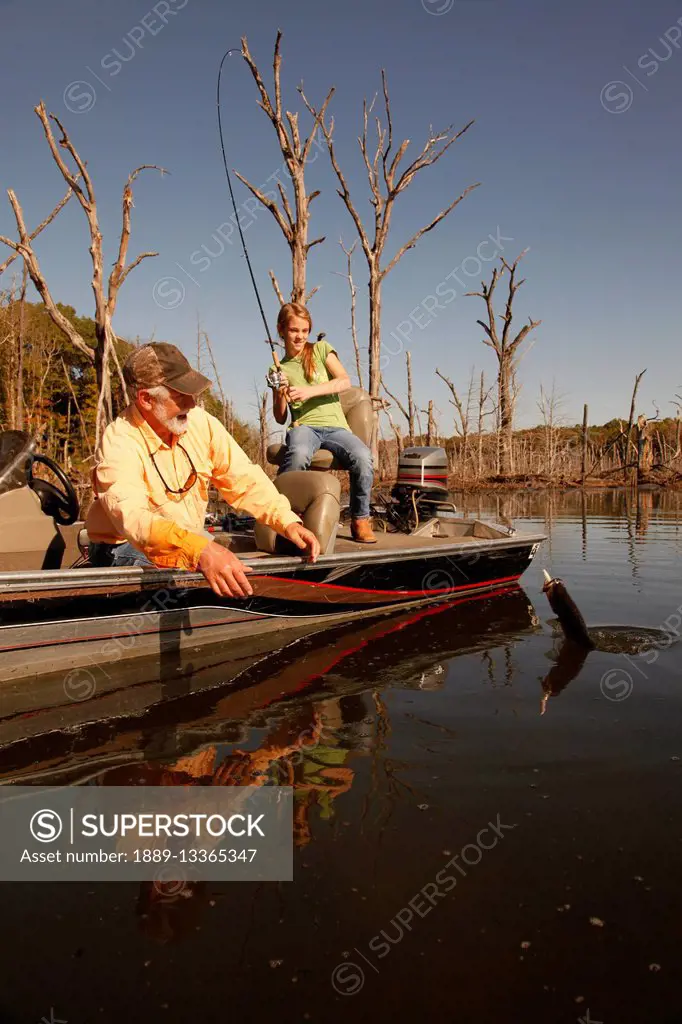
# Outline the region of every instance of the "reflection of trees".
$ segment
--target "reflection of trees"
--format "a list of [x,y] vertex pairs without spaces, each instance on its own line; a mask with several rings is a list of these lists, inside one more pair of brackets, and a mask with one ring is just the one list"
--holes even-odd
[[514,646],[510,643],[505,643],[502,647],[503,665],[500,679],[493,655],[490,649],[484,650],[481,654],[481,660],[486,666],[488,680],[493,688],[500,686],[511,687],[513,683],[515,674],[517,667],[514,662],[512,654]]
[[639,538],[646,536],[649,525],[650,515],[654,508],[654,492],[647,490],[643,490],[637,489],[637,504],[635,526],[636,534]]

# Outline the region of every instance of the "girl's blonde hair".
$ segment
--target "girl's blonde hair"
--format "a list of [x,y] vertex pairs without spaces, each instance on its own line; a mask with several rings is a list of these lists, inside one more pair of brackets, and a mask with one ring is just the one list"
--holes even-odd
[[[310,333],[312,333],[313,324],[311,315],[308,310],[302,303],[291,302],[283,305],[279,312],[277,320],[277,331],[280,338],[284,339],[284,331],[290,319],[297,318],[305,319],[308,323]],[[311,384],[314,374],[314,360],[315,346],[314,342],[307,341],[301,355],[301,362],[306,380]]]

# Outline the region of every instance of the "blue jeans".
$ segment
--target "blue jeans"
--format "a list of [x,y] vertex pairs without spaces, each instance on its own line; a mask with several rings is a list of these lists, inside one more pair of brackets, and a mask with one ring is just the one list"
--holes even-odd
[[350,514],[353,519],[369,518],[370,512],[370,498],[374,477],[374,471],[371,452],[367,446],[349,430],[336,427],[313,427],[305,425],[291,427],[287,433],[286,448],[278,475],[291,471],[308,469],[314,454],[321,448],[331,452],[338,461],[350,473]]
[[125,542],[115,547],[112,565],[114,567],[126,567],[131,566],[157,568],[142,552],[141,552],[128,542]]

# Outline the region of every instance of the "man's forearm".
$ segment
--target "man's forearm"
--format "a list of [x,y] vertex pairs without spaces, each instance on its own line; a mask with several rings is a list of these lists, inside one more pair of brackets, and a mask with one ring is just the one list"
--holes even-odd
[[210,540],[198,531],[181,526],[138,505],[131,506],[130,501],[118,500],[111,491],[100,498],[100,502],[116,532],[145,554],[157,567],[195,570],[202,552]]

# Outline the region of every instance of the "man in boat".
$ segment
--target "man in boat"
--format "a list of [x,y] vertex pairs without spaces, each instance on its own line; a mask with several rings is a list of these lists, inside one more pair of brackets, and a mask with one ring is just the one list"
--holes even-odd
[[96,454],[92,478],[95,500],[85,522],[90,541],[90,560],[94,566],[142,566],[201,571],[217,595],[243,597],[253,594],[242,562],[203,529],[211,484],[232,507],[246,511],[306,552],[313,562],[321,550],[316,536],[304,527],[285,496],[280,494],[262,469],[250,460],[219,421],[197,405],[197,397],[211,386],[210,380],[195,370],[175,345],[155,343],[136,349],[127,360],[122,372],[133,401],[106,429]]

